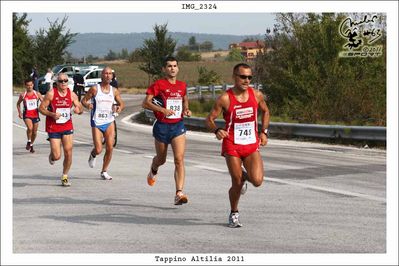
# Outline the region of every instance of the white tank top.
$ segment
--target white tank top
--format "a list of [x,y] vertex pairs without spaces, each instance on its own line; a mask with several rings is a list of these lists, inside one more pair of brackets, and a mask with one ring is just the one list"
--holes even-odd
[[97,94],[93,97],[94,99],[94,107],[92,113],[92,118],[91,118],[95,124],[96,125],[102,125],[110,123],[114,121],[113,111],[114,95],[114,89],[111,85],[110,88],[110,92],[107,94],[103,93],[103,92],[99,83],[97,86]]

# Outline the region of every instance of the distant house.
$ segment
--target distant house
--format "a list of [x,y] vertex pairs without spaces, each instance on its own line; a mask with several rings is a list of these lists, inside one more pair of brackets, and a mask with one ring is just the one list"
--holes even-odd
[[245,57],[246,61],[253,61],[256,57],[259,52],[264,52],[265,48],[265,44],[262,40],[259,40],[250,42],[233,43],[228,46],[230,50],[235,48],[241,50],[241,54]]

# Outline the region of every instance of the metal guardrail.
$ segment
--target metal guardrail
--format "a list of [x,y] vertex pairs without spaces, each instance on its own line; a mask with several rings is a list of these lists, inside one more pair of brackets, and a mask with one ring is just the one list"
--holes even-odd
[[[270,133],[273,135],[280,135],[300,137],[307,137],[329,139],[365,140],[378,141],[386,141],[386,127],[362,126],[351,126],[329,125],[303,124],[293,123],[270,122],[269,127]],[[193,117],[189,118],[185,117],[184,120],[185,125],[205,129],[205,118]],[[224,128],[225,124],[224,119],[216,119],[215,122],[218,127]],[[148,118],[155,119],[153,112],[149,110],[145,110],[145,114]]]
[[[201,98],[204,91],[205,92],[211,92],[214,99],[216,98],[216,91],[225,91],[228,89],[233,87],[235,85],[231,85],[225,84],[223,85],[215,85],[203,86],[199,85],[194,87],[189,87],[187,88],[187,92],[188,94],[197,93],[199,98]],[[250,84],[250,86],[256,89],[260,90],[263,88],[262,84],[258,84],[257,83],[253,84]]]

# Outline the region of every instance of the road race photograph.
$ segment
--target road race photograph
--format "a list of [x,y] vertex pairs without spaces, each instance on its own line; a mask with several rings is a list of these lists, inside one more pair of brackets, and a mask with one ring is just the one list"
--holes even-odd
[[1,2],[1,265],[369,265],[398,265],[398,90],[398,2],[355,2],[331,1],[318,2],[218,1],[125,1],[110,3],[99,1],[63,2],[8,2]]

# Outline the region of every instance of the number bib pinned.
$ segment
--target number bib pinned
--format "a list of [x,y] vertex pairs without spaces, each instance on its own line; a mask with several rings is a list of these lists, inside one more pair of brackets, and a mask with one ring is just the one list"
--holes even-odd
[[257,143],[256,142],[255,131],[255,122],[254,121],[250,122],[240,123],[235,123],[234,126],[234,143],[237,144],[243,144],[241,145]]
[[96,121],[100,123],[108,123],[112,117],[112,111],[108,110],[98,109],[96,111]]
[[61,124],[65,123],[70,120],[71,116],[71,109],[69,108],[57,108],[56,111],[56,113],[60,113],[61,115],[59,119],[57,120],[56,121],[57,124]]
[[30,99],[26,100],[27,111],[28,110],[33,110],[37,109],[37,99]]
[[180,98],[173,98],[171,99],[167,99],[166,104],[166,108],[175,112],[175,114],[170,116],[166,117],[168,119],[172,119],[181,118],[182,110],[182,99]]

